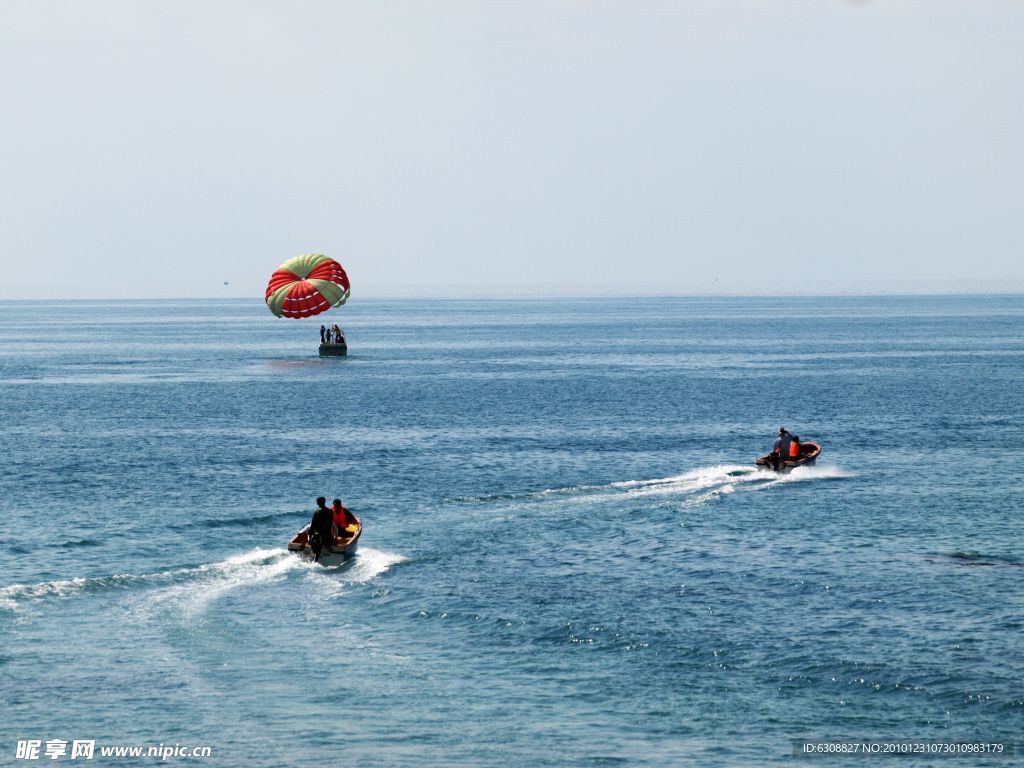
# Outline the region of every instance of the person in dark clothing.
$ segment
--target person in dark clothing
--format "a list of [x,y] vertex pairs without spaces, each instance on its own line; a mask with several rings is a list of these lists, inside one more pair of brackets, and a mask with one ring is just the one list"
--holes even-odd
[[333,519],[332,511],[326,507],[326,497],[318,497],[316,501],[317,507],[313,514],[309,530],[309,537],[310,545],[314,555],[314,560],[318,561],[324,546],[331,546],[334,542],[332,530]]
[[784,463],[789,454],[791,441],[793,440],[793,436],[784,427],[780,427],[771,455],[772,468],[778,470]]
[[325,325],[321,325],[320,330],[321,344],[326,343],[326,337],[327,329]]

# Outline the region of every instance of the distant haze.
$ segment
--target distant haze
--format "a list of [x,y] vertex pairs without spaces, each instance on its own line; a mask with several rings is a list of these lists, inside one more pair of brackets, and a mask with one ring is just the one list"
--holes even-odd
[[358,296],[573,293],[852,293],[936,291],[1024,291],[1024,4],[1013,0],[750,0],[340,1],[0,0],[0,297],[262,296],[267,276],[280,262],[303,252],[324,252],[344,264]]

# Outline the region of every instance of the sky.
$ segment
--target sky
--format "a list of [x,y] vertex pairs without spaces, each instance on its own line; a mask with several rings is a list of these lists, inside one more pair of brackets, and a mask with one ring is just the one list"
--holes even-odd
[[260,297],[276,266],[298,253],[324,252],[344,264],[357,296],[592,294],[760,294],[1024,291],[1024,4],[1015,0],[601,0],[0,0],[0,298]]

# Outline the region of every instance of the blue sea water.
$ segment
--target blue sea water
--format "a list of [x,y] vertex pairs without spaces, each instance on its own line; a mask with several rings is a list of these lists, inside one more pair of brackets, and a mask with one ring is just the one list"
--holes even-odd
[[[351,355],[343,360],[317,357],[318,322],[274,320],[259,301],[0,302],[0,706],[0,764],[15,764],[18,740],[80,739],[99,745],[210,745],[214,757],[164,762],[224,766],[426,766],[759,765],[795,763],[793,739],[1014,740],[1024,726],[1024,297],[966,297],[451,300],[354,300],[331,318],[346,327]],[[284,544],[308,518],[316,495],[340,496],[366,523],[358,556],[328,570],[286,554]],[[780,476],[753,470],[781,424],[824,448],[817,465]],[[911,756],[899,765],[933,764]]]

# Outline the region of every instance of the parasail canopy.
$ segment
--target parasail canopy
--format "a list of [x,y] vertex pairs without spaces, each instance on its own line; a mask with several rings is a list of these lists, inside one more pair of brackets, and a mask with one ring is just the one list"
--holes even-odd
[[350,296],[350,283],[347,275],[339,263],[322,254],[305,254],[288,260],[271,275],[266,292],[266,303],[271,312],[278,317],[301,318],[309,317],[345,303]]

